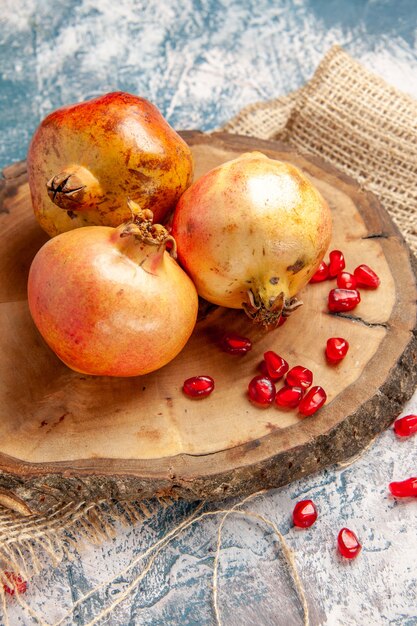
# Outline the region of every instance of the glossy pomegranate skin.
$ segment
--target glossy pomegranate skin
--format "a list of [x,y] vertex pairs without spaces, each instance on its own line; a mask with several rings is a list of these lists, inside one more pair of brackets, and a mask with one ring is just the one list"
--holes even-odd
[[144,209],[152,209],[157,223],[162,221],[191,183],[193,175],[193,158],[190,148],[168,123],[154,105],[145,99],[125,92],[112,92],[87,101],[66,106],[51,113],[41,122],[32,139],[27,158],[29,182],[34,212],[42,228],[51,236],[76,228],[91,225],[104,225],[116,227],[131,217],[127,202],[128,197]]
[[184,346],[194,327],[197,315],[198,301],[196,290],[190,279],[163,247],[146,246],[129,237],[120,237],[120,229],[96,226],[69,231],[51,239],[37,253],[30,269],[28,285],[28,303],[34,322],[47,343],[62,361],[76,371],[88,374],[106,376],[138,376],[158,369],[174,358]]

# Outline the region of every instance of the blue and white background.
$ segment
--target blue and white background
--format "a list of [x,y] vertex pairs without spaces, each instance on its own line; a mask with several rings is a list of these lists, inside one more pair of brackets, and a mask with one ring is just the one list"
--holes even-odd
[[[413,0],[154,0],[2,0],[0,4],[0,167],[24,158],[32,134],[41,119],[54,108],[114,90],[127,90],[153,101],[176,129],[198,128],[208,130],[219,127],[248,103],[274,98],[302,86],[332,44],[339,43],[355,58],[395,86],[417,98],[417,2]],[[355,464],[344,469],[334,467],[256,499],[249,507],[274,520],[292,550],[308,598],[312,626],[416,626],[417,618],[417,500],[396,502],[387,495],[387,482],[417,474],[416,439],[399,442],[389,430]],[[213,625],[211,580],[218,519],[208,518],[192,527],[159,554],[152,569],[131,595],[99,623],[126,626]],[[225,527],[219,575],[219,602],[223,625],[289,626],[302,624],[302,611],[278,545],[271,531],[254,522],[230,517]],[[32,582],[25,600],[49,623],[53,623],[83,594],[100,582],[115,575],[143,550],[183,519],[196,506],[180,503],[138,527],[118,530],[117,537],[99,547],[87,546],[76,551],[74,561],[65,561],[56,569],[49,568]],[[86,602],[67,623],[84,625],[120,595],[133,578],[123,576]],[[337,532],[343,525],[355,529],[363,544],[363,552],[355,562],[343,562],[334,551]],[[290,515],[296,500],[310,498],[318,504],[320,517],[313,529],[299,532],[292,528]],[[37,622],[10,600],[9,624],[26,626]],[[404,412],[417,412],[416,395]]]

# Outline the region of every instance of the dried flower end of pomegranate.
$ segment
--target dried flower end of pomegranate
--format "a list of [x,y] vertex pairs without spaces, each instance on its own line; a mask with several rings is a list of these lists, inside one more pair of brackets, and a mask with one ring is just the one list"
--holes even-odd
[[332,278],[336,277],[340,272],[342,272],[345,267],[345,261],[343,253],[339,250],[334,250],[329,253],[329,276]]
[[329,268],[327,264],[323,261],[322,261],[314,275],[311,278],[309,282],[311,283],[315,283],[322,282],[328,279],[329,277]]
[[228,333],[223,336],[220,343],[222,349],[226,352],[230,354],[237,355],[244,355],[252,349],[252,343],[250,339],[246,337],[241,336],[234,333]]
[[308,368],[298,365],[290,369],[287,374],[286,379],[286,384],[291,387],[300,387],[305,389],[311,386],[313,379],[313,374]]
[[361,551],[362,547],[355,533],[347,528],[342,528],[339,533],[337,541],[338,549],[340,553],[343,557],[348,559],[352,559],[356,558]]
[[344,312],[352,310],[359,304],[361,300],[359,292],[355,289],[347,290],[349,289],[341,289],[338,288],[330,290],[328,298],[328,307],[329,311],[334,312]]
[[317,519],[318,515],[316,506],[312,500],[304,500],[298,502],[295,506],[293,512],[293,521],[294,525],[300,528],[306,528],[310,527],[314,524]]
[[304,390],[300,387],[290,387],[285,385],[280,389],[278,390],[275,397],[275,401],[277,405],[282,408],[296,408],[299,404],[302,399],[304,394]]
[[391,482],[389,485],[389,489],[392,495],[396,497],[417,497],[417,477],[412,477],[403,481],[395,482]]
[[273,351],[268,351],[264,353],[264,358],[267,372],[269,377],[274,381],[281,379],[289,369],[289,365],[285,359]]
[[380,285],[380,280],[378,276],[368,265],[362,264],[357,267],[354,271],[354,275],[357,281],[358,287],[371,289],[375,289]]
[[314,386],[309,390],[301,401],[298,408],[300,414],[304,416],[309,416],[315,413],[326,403],[327,395],[323,388],[319,386]]
[[186,395],[193,398],[202,398],[206,397],[211,394],[214,389],[214,380],[209,376],[196,376],[185,380],[183,384],[183,390]]
[[349,343],[345,339],[341,338],[328,338],[325,352],[328,362],[332,364],[336,364],[340,362],[346,355],[348,351],[349,347]]
[[402,437],[407,437],[417,433],[417,415],[411,414],[405,416],[398,419],[394,422],[394,431],[397,436]]
[[268,377],[264,376],[255,376],[250,382],[248,386],[248,393],[250,400],[254,403],[258,405],[266,406],[270,405],[273,401],[275,397],[276,393],[276,389],[274,384],[272,380]]
[[27,582],[23,580],[23,578],[18,574],[11,572],[5,571],[4,575],[11,584],[3,583],[3,588],[6,593],[12,596],[16,593],[21,595],[27,591]]

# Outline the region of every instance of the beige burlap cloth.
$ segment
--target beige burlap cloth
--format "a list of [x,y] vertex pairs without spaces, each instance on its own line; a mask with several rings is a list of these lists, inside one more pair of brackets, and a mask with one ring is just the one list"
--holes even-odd
[[[417,102],[393,88],[365,69],[338,46],[329,51],[308,83],[296,92],[267,102],[254,104],[244,109],[224,127],[225,131],[268,139],[284,140],[300,150],[318,155],[354,178],[366,189],[375,193],[389,211],[412,249],[417,253]],[[93,542],[111,535],[116,521],[134,523],[155,514],[170,501],[155,501],[145,503],[126,503],[106,501],[66,503],[47,515],[22,518],[15,513],[0,507],[0,555],[3,571],[13,569],[21,572],[26,577],[42,568],[45,554],[56,563],[69,551],[71,544],[83,538]]]

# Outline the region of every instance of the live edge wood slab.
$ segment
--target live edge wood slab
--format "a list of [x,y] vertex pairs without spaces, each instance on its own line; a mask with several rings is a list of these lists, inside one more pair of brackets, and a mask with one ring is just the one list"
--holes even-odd
[[[416,288],[416,264],[398,230],[375,197],[362,191],[354,181],[317,159],[296,153],[285,144],[223,134],[208,135],[190,131],[182,134],[192,148],[196,163],[196,176],[245,151],[256,150],[299,166],[320,190],[332,209],[334,232],[331,247],[343,250],[349,270],[365,262],[378,272],[382,283],[376,291],[361,290],[362,303],[350,314],[328,314],[327,297],[332,281],[307,286],[300,295],[305,304],[280,329],[267,333],[253,326],[242,312],[215,308],[199,321],[187,346],[173,362],[151,375],[130,379],[87,377],[71,371],[57,359],[41,339],[29,315],[26,297],[27,274],[32,258],[47,238],[33,217],[24,162],[6,168],[0,189],[1,244],[0,249],[0,503],[26,515],[50,510],[63,502],[102,498],[139,499],[157,496],[216,499],[246,494],[261,488],[276,487],[354,455],[391,423],[417,385]],[[247,382],[255,375],[265,350],[274,349],[293,365],[302,364],[314,371],[314,382],[326,388],[329,402],[315,415],[302,420],[294,410],[258,409],[246,399]],[[212,375],[217,383],[213,395],[197,402],[182,395],[182,382],[197,373]],[[255,347],[243,358],[222,353],[217,342],[223,331],[234,331],[252,338]],[[350,352],[338,366],[328,366],[323,351],[328,337],[341,336],[350,342]]]

